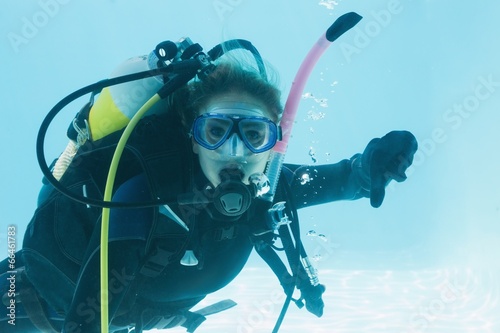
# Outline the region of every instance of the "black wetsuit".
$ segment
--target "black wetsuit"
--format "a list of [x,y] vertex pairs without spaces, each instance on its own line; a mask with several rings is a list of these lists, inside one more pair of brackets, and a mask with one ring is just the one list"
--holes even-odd
[[[225,286],[235,278],[244,266],[254,246],[251,235],[255,228],[255,210],[252,206],[245,214],[229,221],[216,214],[209,204],[185,207],[174,204],[168,207],[189,226],[189,232],[172,220],[165,207],[111,210],[109,233],[109,310],[111,321],[110,332],[127,332],[126,327],[136,325],[144,329],[174,325],[169,319],[183,314],[207,295]],[[78,332],[91,333],[100,331],[100,288],[99,281],[100,209],[75,202],[55,191],[50,192],[39,206],[26,232],[22,252],[26,272],[19,275],[19,288],[31,289],[32,297],[36,295],[53,327],[61,331],[65,317],[64,332]],[[148,162],[144,164],[134,162],[125,155],[113,201],[144,201],[156,196],[173,200],[181,193],[203,191],[208,182],[191,150],[191,144],[182,134],[176,118],[166,115],[143,120],[131,140],[137,144]],[[336,164],[319,166],[304,166],[285,164],[282,172],[289,186],[297,208],[339,200],[349,200],[368,196],[351,169],[352,160],[344,160]],[[102,157],[100,154],[74,161],[75,168],[70,168],[62,180],[75,191],[94,197],[101,197],[103,180],[95,175]],[[8,318],[0,318],[0,330],[12,332],[38,332],[29,320],[21,315],[23,310],[20,303],[16,326],[9,325]],[[188,266],[179,263],[187,251],[191,251],[198,261],[198,265]],[[149,140],[161,141],[159,148],[141,144]],[[7,290],[2,276],[0,284],[2,294]],[[3,273],[8,270],[4,261],[0,267]],[[308,174],[310,180],[304,184],[303,174]]]

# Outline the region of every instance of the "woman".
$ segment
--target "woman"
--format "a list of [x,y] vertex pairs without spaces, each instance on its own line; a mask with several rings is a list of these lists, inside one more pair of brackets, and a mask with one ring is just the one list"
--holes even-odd
[[[168,328],[182,325],[192,332],[204,319],[203,313],[188,311],[208,294],[222,288],[234,279],[244,266],[254,246],[269,249],[274,240],[272,229],[263,220],[266,213],[258,197],[262,182],[262,175],[270,156],[270,150],[280,138],[279,120],[282,110],[278,89],[254,72],[230,62],[222,62],[203,80],[193,81],[173,94],[166,113],[143,118],[130,140],[130,151],[123,157],[117,177],[117,189],[112,199],[117,202],[135,202],[162,198],[173,203],[166,206],[133,209],[119,208],[111,210],[109,233],[109,315],[111,332],[126,332],[133,326],[137,332],[154,328]],[[32,321],[19,313],[16,326],[8,326],[6,319],[0,322],[0,327],[9,327],[10,331],[35,332],[41,329],[67,332],[100,332],[99,242],[100,232],[100,209],[71,201],[54,190],[40,204],[26,232],[22,253],[24,271],[18,274],[19,287],[28,291],[19,299]],[[373,206],[378,207],[382,203],[385,187],[390,180],[404,181],[406,168],[410,165],[417,147],[415,138],[409,132],[399,131],[371,141],[364,152],[332,165],[315,166],[312,182],[301,185],[302,174],[309,172],[307,166],[285,164],[280,182],[283,194],[276,196],[275,202],[286,196],[298,208],[335,201],[370,197]],[[97,176],[97,169],[102,167],[106,148],[103,144],[102,148],[76,159],[61,180],[65,185],[92,197],[101,197],[104,181]],[[296,285],[305,295],[314,288],[317,298],[304,296],[308,306],[317,301],[322,312],[321,294],[324,290],[303,279],[289,284],[280,281],[287,293]]]

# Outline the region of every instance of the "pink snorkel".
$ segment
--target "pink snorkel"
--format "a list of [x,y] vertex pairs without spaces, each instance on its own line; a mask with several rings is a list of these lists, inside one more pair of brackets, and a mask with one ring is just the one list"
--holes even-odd
[[280,125],[282,129],[282,140],[277,142],[273,149],[271,159],[266,170],[266,174],[270,182],[270,190],[263,198],[272,202],[274,196],[287,149],[289,140],[300,101],[306,83],[311,72],[318,60],[324,52],[331,44],[335,40],[358,23],[362,18],[359,14],[352,12],[343,15],[338,18],[319,39],[313,46],[303,61],[296,75],[286,102]]

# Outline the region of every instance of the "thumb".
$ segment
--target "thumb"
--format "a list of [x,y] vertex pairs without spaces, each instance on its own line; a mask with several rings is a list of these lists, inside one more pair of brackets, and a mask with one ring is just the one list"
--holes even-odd
[[380,207],[384,199],[385,195],[385,191],[386,181],[387,181],[382,170],[373,170],[377,167],[371,167],[371,175],[370,198],[370,203],[372,207],[376,208]]

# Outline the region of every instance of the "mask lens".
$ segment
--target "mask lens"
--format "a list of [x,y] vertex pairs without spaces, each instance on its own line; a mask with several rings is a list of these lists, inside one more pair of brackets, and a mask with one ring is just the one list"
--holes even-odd
[[246,119],[242,119],[239,123],[239,130],[242,138],[248,148],[254,152],[262,152],[267,150],[274,146],[276,139],[276,128],[273,123],[265,119],[256,119],[248,118]]
[[231,131],[233,124],[232,120],[230,118],[216,117],[212,116],[204,117],[203,116],[197,118],[194,124],[194,132],[193,134],[196,141],[205,148],[213,150],[221,146],[227,139]]

